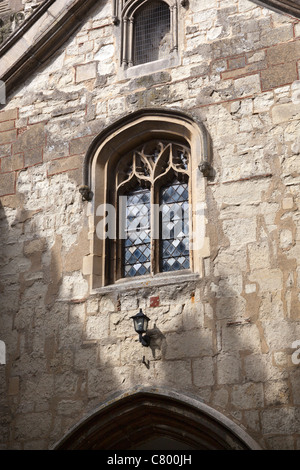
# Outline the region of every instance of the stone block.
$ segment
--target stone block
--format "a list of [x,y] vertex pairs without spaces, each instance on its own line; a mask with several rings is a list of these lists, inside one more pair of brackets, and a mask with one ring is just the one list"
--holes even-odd
[[76,83],[79,83],[88,80],[97,78],[96,77],[97,70],[96,66],[96,62],[90,62],[90,63],[78,65],[76,67]]
[[31,126],[21,134],[19,135],[17,140],[13,146],[13,153],[19,153],[24,152],[25,154],[28,149],[32,149],[44,146],[45,142],[44,123],[39,123],[41,124],[36,124]]
[[289,41],[294,39],[293,36],[293,24],[285,24],[272,29],[267,28],[261,32],[260,39],[260,47],[267,47],[272,46]]
[[260,354],[253,354],[247,355],[244,359],[244,372],[246,381],[261,382],[274,381],[281,380],[287,378],[288,373],[286,369],[280,369],[274,365],[272,359],[272,355],[268,354],[258,355]]
[[287,197],[282,200],[282,208],[285,210],[289,210],[293,208],[294,204],[294,202],[293,197]]
[[70,145],[70,155],[75,155],[82,154],[86,153],[91,143],[95,136],[91,135],[92,136],[85,136],[71,140]]
[[217,360],[217,383],[222,385],[225,384],[231,384],[238,383],[240,378],[240,373],[241,361],[239,357],[238,353],[234,355],[229,353],[230,354],[226,354],[218,355]]
[[283,275],[282,271],[278,269],[263,268],[256,271],[249,275],[249,282],[258,282],[259,286],[261,292],[265,292],[269,291],[271,292],[275,292],[282,289]]
[[270,320],[266,319],[263,324],[264,334],[266,340],[270,348],[275,351],[284,350],[292,347],[293,342],[300,337],[300,326],[298,322],[290,322],[283,318],[280,322],[277,320]]
[[203,328],[204,324],[204,311],[202,303],[194,300],[193,302],[187,302],[184,306],[182,312],[182,316],[181,314],[183,327],[186,330],[190,330],[196,328]]
[[159,361],[154,364],[155,375],[157,383],[178,389],[186,389],[191,387],[192,383],[191,364],[189,360],[176,360],[174,361]]
[[212,401],[215,406],[223,408],[223,409],[226,408],[229,400],[229,394],[227,389],[226,388],[223,388],[216,390],[213,392]]
[[166,335],[166,347],[165,358],[170,359],[198,357],[212,353],[212,332],[207,329],[199,329],[180,333],[171,333]]
[[80,272],[75,272],[71,275],[65,275],[62,280],[60,287],[59,294],[58,298],[62,300],[80,299],[85,298],[88,291],[88,284],[86,280],[85,280]]
[[249,429],[253,430],[257,432],[260,432],[260,418],[259,411],[255,410],[248,410],[244,411],[244,417],[247,429]]
[[122,390],[122,388],[130,388],[131,372],[126,366],[124,367],[116,367],[94,368],[88,368],[87,391],[87,396],[90,398],[97,398],[97,402],[99,403],[99,397],[101,397],[101,401],[105,400],[108,394],[110,394],[115,390]]
[[248,245],[248,254],[250,263],[250,267],[252,271],[259,269],[263,269],[271,267],[270,266],[270,250],[269,246],[267,242],[263,242],[259,243],[253,243]]
[[43,152],[42,148],[36,148],[34,149],[28,149],[24,154],[24,166],[26,167],[35,165],[39,163],[42,163],[43,157]]
[[239,218],[235,217],[234,220],[223,220],[223,227],[224,233],[229,239],[230,245],[241,245],[252,242],[256,241],[256,231],[257,223],[255,217],[249,218]]
[[80,400],[61,400],[57,405],[57,413],[58,415],[67,416],[75,416],[73,415],[79,416],[83,405]]
[[95,297],[96,298],[91,298],[91,297],[87,300],[86,304],[86,308],[87,314],[94,314],[98,313],[99,305],[99,299]]
[[18,108],[13,108],[15,109],[11,109],[3,111],[0,112],[0,122],[8,121],[9,120],[13,120],[18,118]]
[[288,381],[269,381],[264,384],[265,392],[265,402],[266,406],[275,406],[288,405],[290,402],[291,394],[290,387]]
[[262,412],[262,430],[264,434],[289,435],[298,432],[300,423],[300,418],[299,414],[295,414],[295,408],[286,406],[287,407],[277,407],[266,409]]
[[[245,299],[241,297],[237,297],[233,294],[222,297],[217,294],[219,298],[217,299],[216,308],[216,318],[219,320],[226,319],[229,321],[242,321],[245,319],[246,305]],[[230,291],[230,286],[227,290]]]
[[192,361],[192,366],[193,382],[195,386],[200,387],[212,386],[215,382],[214,369],[214,365],[212,357],[205,357],[197,359]]
[[11,155],[11,144],[3,144],[5,145],[0,145],[0,157],[8,156]]
[[[135,346],[136,348],[136,338],[133,346],[132,339],[128,339],[128,338],[124,341],[114,338],[104,338],[100,343],[99,353],[100,357],[99,361],[102,366],[106,366],[108,367],[113,366],[124,365],[126,364],[130,366],[133,365],[137,356]],[[133,352],[135,354],[129,354]]]
[[300,115],[299,104],[293,103],[282,103],[284,104],[279,104],[274,106],[272,109],[272,120],[274,124],[278,124],[298,119],[300,118]]
[[1,163],[1,171],[5,173],[8,172],[23,169],[24,167],[24,159],[23,154],[19,154],[15,155],[9,156],[2,158]]
[[87,370],[88,368],[92,368],[97,366],[99,358],[98,343],[97,341],[87,341],[82,343],[80,348],[76,348],[76,350],[74,353],[74,366],[75,370]]
[[14,12],[17,12],[23,10],[23,4],[22,0],[9,0],[9,5],[10,9]]
[[87,318],[86,325],[86,338],[89,339],[93,339],[98,340],[101,338],[107,337],[109,333],[109,316],[102,313],[101,313],[97,316],[90,316]]
[[278,44],[274,46],[267,49],[266,52],[267,61],[268,65],[273,65],[286,64],[290,62],[294,62],[295,60],[300,59],[300,41],[294,41],[282,44]]
[[29,256],[36,253],[40,253],[46,250],[46,240],[47,239],[43,238],[34,239],[34,240],[26,241],[24,244],[24,254],[27,256]]
[[298,367],[292,372],[290,377],[292,389],[293,403],[296,405],[300,405],[300,396],[299,392],[300,388],[300,368],[298,364]]
[[0,174],[0,196],[2,196],[15,193],[15,172],[10,172],[12,173]]
[[269,448],[272,450],[278,451],[293,450],[297,449],[297,447],[295,447],[295,441],[293,437],[291,436],[274,436],[272,437],[266,437],[266,442]]
[[256,352],[260,352],[261,348],[261,343],[259,331],[258,327],[254,324],[249,323],[241,324],[240,325],[238,321],[237,324],[223,325],[222,328],[222,340],[221,338],[223,352],[230,353],[234,351],[242,351],[244,350]]
[[0,122],[0,132],[6,131],[9,130],[13,130],[15,127],[15,121],[12,120],[8,121]]
[[56,374],[54,380],[54,394],[61,395],[65,397],[66,398],[74,395],[76,392],[78,386],[79,376],[75,373],[73,371],[69,371],[61,374]]
[[251,75],[234,80],[234,86],[235,94],[240,97],[243,97],[248,95],[252,95],[261,92],[260,78],[259,74],[254,74],[252,75]]
[[17,414],[15,422],[15,434],[14,436],[16,440],[27,440],[29,435],[31,439],[37,439],[48,438],[51,427],[52,421],[52,416],[50,412],[41,412],[39,413],[33,413]]
[[48,173],[49,175],[53,175],[65,172],[69,172],[76,169],[81,168],[83,160],[84,159],[77,156],[73,156],[71,157],[61,158],[57,160],[52,160],[50,163]]
[[233,386],[232,391],[231,398],[231,402],[236,408],[244,410],[249,409],[253,409],[262,408],[264,405],[264,401],[263,384],[249,383],[245,383],[247,384],[237,385]]
[[99,307],[99,311],[101,314],[106,313],[112,313],[116,311],[117,309],[114,300],[107,296],[103,296],[100,301]]
[[219,250],[218,255],[215,261],[215,276],[223,276],[234,275],[238,272],[239,273],[242,271],[246,271],[247,267],[247,255],[245,246],[235,246],[234,249],[227,249]]
[[282,86],[286,84],[294,82],[298,78],[297,71],[296,62],[291,62],[269,67],[266,69],[261,71],[261,78],[262,90],[270,90],[270,89]]
[[228,69],[231,70],[241,68],[245,66],[246,64],[245,60],[245,56],[240,56],[240,57],[229,59],[228,60]]
[[83,323],[85,319],[85,303],[83,302],[81,303],[76,304],[72,305],[73,304],[70,305],[69,314],[69,322],[72,323]]
[[274,103],[274,99],[273,92],[266,92],[255,98],[253,102],[253,109],[254,113],[260,113],[264,112],[269,111],[271,107]]
[[17,377],[11,377],[9,381],[8,395],[10,396],[13,395],[18,395],[19,391],[19,388],[20,380],[19,376],[15,376]]
[[0,132],[0,145],[6,144],[15,141],[17,136],[17,132],[16,129],[11,129],[13,130],[9,130],[2,132]]
[[130,295],[121,296],[120,301],[120,308],[122,311],[138,309],[138,298],[132,294]]

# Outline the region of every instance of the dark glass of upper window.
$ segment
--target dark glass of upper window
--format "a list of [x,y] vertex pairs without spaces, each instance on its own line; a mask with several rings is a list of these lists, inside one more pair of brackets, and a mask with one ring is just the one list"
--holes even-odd
[[169,7],[165,2],[159,1],[150,1],[152,2],[147,2],[145,6],[140,8],[135,16],[134,29],[134,65],[150,62],[168,57],[171,49],[170,13]]

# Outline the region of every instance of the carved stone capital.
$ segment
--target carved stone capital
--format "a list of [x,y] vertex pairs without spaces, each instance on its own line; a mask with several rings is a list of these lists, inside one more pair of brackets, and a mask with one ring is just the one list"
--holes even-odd
[[204,177],[207,177],[211,175],[211,171],[212,167],[211,166],[207,161],[204,161],[199,164],[199,169],[202,173]]
[[92,192],[90,190],[89,186],[83,185],[79,187],[79,192],[80,192],[82,196],[82,200],[85,201],[90,201],[92,198]]

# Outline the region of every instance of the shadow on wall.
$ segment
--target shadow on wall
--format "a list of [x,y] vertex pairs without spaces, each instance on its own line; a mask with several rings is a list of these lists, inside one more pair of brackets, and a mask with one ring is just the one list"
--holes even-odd
[[[53,177],[50,181],[41,178],[43,166],[31,168],[19,174],[18,185],[18,208],[1,207],[0,256],[1,260],[0,273],[1,314],[0,319],[0,339],[5,342],[7,349],[6,365],[0,365],[1,383],[1,393],[0,444],[2,449],[46,449],[86,413],[102,399],[101,389],[104,382],[110,391],[116,388],[113,368],[109,368],[109,360],[103,365],[99,355],[100,341],[91,339],[86,329],[89,319],[104,321],[97,311],[93,311],[91,301],[86,311],[86,300],[83,287],[84,281],[80,273],[68,262],[70,250],[75,249],[82,233],[74,230],[74,226],[78,227],[77,215],[80,214],[81,198],[76,185],[66,175]],[[42,180],[48,186],[44,197],[37,188]],[[83,262],[79,249],[77,262]],[[110,373],[104,375],[105,366]],[[22,191],[26,197],[22,198]]]
[[5,287],[1,273],[5,255],[5,246],[4,241],[7,237],[8,231],[8,224],[4,210],[0,200],[0,236],[1,240],[0,247],[0,312],[1,310],[0,319],[0,342],[4,342],[0,344],[1,351],[0,362],[0,449],[5,449],[9,438],[9,427],[12,417],[9,406],[8,400],[6,376],[6,344],[8,344],[9,334],[9,317],[6,312],[5,305]]
[[[246,321],[249,312],[241,310],[240,299],[226,283],[226,279],[219,280],[217,291],[213,289],[212,279],[205,279],[201,284],[192,283],[138,291],[134,297],[131,291],[122,294],[86,296],[75,262],[72,272],[66,269],[71,244],[74,253],[80,237],[78,231],[69,239],[72,223],[66,219],[65,225],[49,231],[50,222],[62,212],[66,215],[68,206],[77,214],[80,210],[80,197],[77,187],[72,183],[67,191],[68,179],[66,175],[52,178],[47,189],[48,196],[60,200],[56,205],[41,206],[34,191],[27,197],[26,208],[1,210],[1,289],[2,299],[1,332],[7,345],[6,390],[1,396],[5,399],[7,415],[15,416],[14,421],[5,420],[2,445],[11,448],[23,446],[27,449],[47,449],[77,423],[111,396],[112,391],[121,392],[136,386],[156,386],[191,393],[238,422],[245,424],[249,432],[258,432],[256,421],[262,411],[262,375],[254,377],[250,373],[263,374],[257,326]],[[129,317],[142,308],[151,319],[149,331],[152,339],[150,348],[142,348]],[[154,427],[148,422],[149,439],[160,436],[158,420]],[[81,259],[79,245],[77,258]]]
[[[216,372],[216,385],[212,397],[212,404],[224,409],[226,414],[241,423],[264,448],[287,449],[294,449],[295,442],[292,436],[297,418],[293,404],[292,365],[287,352],[290,347],[289,338],[294,327],[285,317],[283,301],[284,284],[272,283],[274,272],[279,273],[279,269],[273,271],[265,265],[269,255],[269,244],[265,243],[257,226],[259,218],[251,212],[233,205],[224,205],[221,217],[210,194],[210,205],[214,219],[211,220],[211,240],[213,240],[213,271],[216,275],[209,280],[208,288],[211,298],[217,343],[215,360]],[[263,210],[263,203],[254,207],[258,214]],[[260,271],[253,263],[256,258]]]

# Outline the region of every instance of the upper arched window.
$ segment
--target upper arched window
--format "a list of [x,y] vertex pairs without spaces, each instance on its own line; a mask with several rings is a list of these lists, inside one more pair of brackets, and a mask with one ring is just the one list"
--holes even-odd
[[121,62],[124,68],[144,64],[163,59],[170,59],[170,55],[176,53],[178,49],[178,13],[177,0],[115,0],[115,21],[117,24],[120,17],[121,29]]
[[137,65],[168,57],[170,53],[172,41],[171,42],[170,21],[170,10],[168,5],[162,1],[155,1],[147,3],[138,10],[135,16],[133,46],[133,64]]

